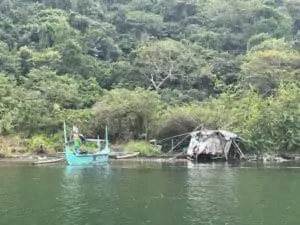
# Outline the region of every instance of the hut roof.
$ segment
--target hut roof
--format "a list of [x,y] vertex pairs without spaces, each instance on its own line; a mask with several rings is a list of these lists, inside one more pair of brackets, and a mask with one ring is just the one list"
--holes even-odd
[[223,136],[225,140],[236,139],[241,139],[241,137],[240,137],[236,134],[228,131],[222,130],[205,130],[201,131],[196,131],[191,133],[191,136],[194,136],[200,133],[203,135],[211,135],[219,133]]

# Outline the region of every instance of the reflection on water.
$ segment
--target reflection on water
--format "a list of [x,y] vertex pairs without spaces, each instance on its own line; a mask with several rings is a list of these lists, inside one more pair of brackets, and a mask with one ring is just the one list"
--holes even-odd
[[101,198],[103,202],[103,193],[105,193],[105,184],[110,174],[110,164],[97,164],[99,165],[77,166],[71,166],[69,165],[64,168],[64,177],[61,183],[62,199],[62,205],[61,209],[63,217],[62,218],[62,224],[73,224],[75,220],[77,224],[88,224],[89,220],[89,214],[91,214],[86,211],[90,211],[97,212],[104,206],[100,206],[98,209],[93,206],[93,202],[100,201]]
[[110,164],[106,163],[104,164],[92,165],[77,165],[75,166],[67,165],[64,170],[64,173],[66,177],[72,177],[80,175],[85,176],[83,175],[93,174],[97,174],[101,177],[104,176],[108,176],[110,172]]
[[109,164],[97,166],[66,166],[62,165],[26,166],[2,165],[0,171],[0,225],[8,224],[21,225],[25,224],[36,225],[73,225],[77,224],[96,225],[100,224],[111,225],[141,225],[145,224],[158,225],[191,225],[195,224],[232,225],[250,225],[254,224],[273,225],[281,224],[294,225],[299,224],[298,208],[300,207],[300,198],[298,194],[300,185],[300,174],[299,165],[294,164],[265,166],[255,165],[244,165],[240,167],[224,164],[162,163],[138,162],[134,163],[114,162]]
[[236,171],[231,168],[226,164],[220,164],[213,163],[209,164],[199,164],[189,165],[187,185],[188,198],[189,224],[239,224],[237,220],[228,212],[235,211],[238,199],[237,199],[235,191],[236,175]]

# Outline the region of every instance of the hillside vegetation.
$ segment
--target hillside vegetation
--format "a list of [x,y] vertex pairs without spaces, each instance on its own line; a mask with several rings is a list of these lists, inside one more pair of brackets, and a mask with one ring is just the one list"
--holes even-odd
[[300,142],[300,1],[294,0],[91,0],[0,0],[0,132],[3,137],[39,138],[48,143],[61,141],[62,122],[75,123],[80,127],[82,132],[90,136],[103,135],[105,124],[109,124],[111,141],[117,142],[137,138],[142,135],[148,138],[162,138],[189,131],[201,124],[205,127],[226,129],[237,133],[247,140],[248,151],[299,151]]

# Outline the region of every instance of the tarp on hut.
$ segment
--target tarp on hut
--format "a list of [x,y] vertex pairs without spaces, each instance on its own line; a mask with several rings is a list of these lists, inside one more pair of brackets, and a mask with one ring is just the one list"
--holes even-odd
[[233,141],[238,141],[242,139],[237,135],[231,132],[222,130],[205,130],[203,131],[198,131],[191,133],[191,140],[188,147],[187,152],[187,153],[190,157],[194,157],[200,154],[205,155],[215,155],[224,156],[226,159],[233,144]]

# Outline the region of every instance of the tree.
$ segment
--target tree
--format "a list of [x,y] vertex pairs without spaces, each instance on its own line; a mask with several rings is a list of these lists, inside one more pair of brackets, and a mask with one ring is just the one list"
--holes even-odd
[[10,52],[8,47],[7,44],[1,41],[0,42],[0,72],[2,72],[8,74],[12,74],[14,75],[18,73],[17,58],[15,52]]
[[[248,55],[246,60],[242,66],[241,75],[242,80],[246,85],[250,84],[254,87],[262,94],[266,96],[274,93],[278,87],[279,83],[284,82],[290,82],[299,80],[299,64],[300,56],[296,51],[285,49],[287,50],[276,50],[276,48],[280,48],[280,45],[269,45],[273,42],[263,42],[261,45],[256,47],[256,49],[267,49],[263,51],[253,51]],[[272,50],[272,46],[276,47]]]
[[102,91],[94,77],[86,80],[78,80],[77,76],[67,75],[62,76],[56,75],[55,71],[54,71],[46,67],[42,67],[38,69],[33,69],[29,74],[23,85],[26,89],[38,91],[41,95],[41,97],[51,104],[56,104],[56,107],[61,107],[65,109],[81,109],[87,107],[91,107],[102,94]]
[[95,105],[93,109],[96,119],[95,126],[104,128],[104,124],[109,124],[111,130],[111,134],[117,136],[119,139],[132,133],[132,137],[135,136],[135,137],[144,133],[146,134],[146,137],[150,137],[154,133],[157,120],[156,121],[157,116],[161,109],[162,105],[159,95],[155,92],[150,91],[138,88],[132,91],[124,89],[116,89],[106,93],[100,101]]
[[1,99],[0,103],[1,107],[0,116],[0,127],[6,132],[18,131],[19,132],[25,131],[29,133],[37,129],[40,125],[43,117],[49,114],[49,108],[48,108],[45,100],[41,97],[39,92],[26,90],[17,86],[15,82],[11,81],[2,75],[0,75],[1,82],[0,89],[1,94],[0,95]]
[[14,100],[13,96],[14,90],[16,86],[14,82],[10,80],[1,73],[0,76],[0,127],[1,133],[13,129],[13,122],[15,115],[12,107]]
[[163,84],[168,80],[172,80],[183,74],[180,74],[180,68],[182,56],[181,54],[185,47],[179,42],[168,40],[163,41],[151,41],[142,46],[136,51],[135,56],[133,60],[133,65],[138,67],[140,72],[150,83],[152,87],[156,90],[160,89]]
[[209,67],[203,66],[205,67],[200,68],[201,63],[201,59],[197,59],[196,53],[192,51],[189,47],[177,41],[167,39],[165,40],[149,41],[143,45],[132,54],[132,64],[138,68],[139,72],[146,80],[150,84],[148,85],[156,90],[172,85],[177,86],[183,88],[188,82],[190,86],[197,82],[197,78],[204,74],[205,75],[210,75]]
[[300,13],[299,15],[300,11],[300,5],[299,1],[295,0],[288,0],[284,3],[286,3],[286,7],[293,20],[293,33],[296,34],[299,32],[300,28]]
[[299,131],[300,127],[300,88],[299,83],[283,84],[283,83],[279,85],[278,92],[276,96],[272,98],[268,98],[265,104],[265,107],[263,111],[260,119],[258,122],[259,130],[256,131],[256,135],[264,142],[265,149],[272,150],[279,152],[292,152],[297,151],[300,145],[300,135]]

